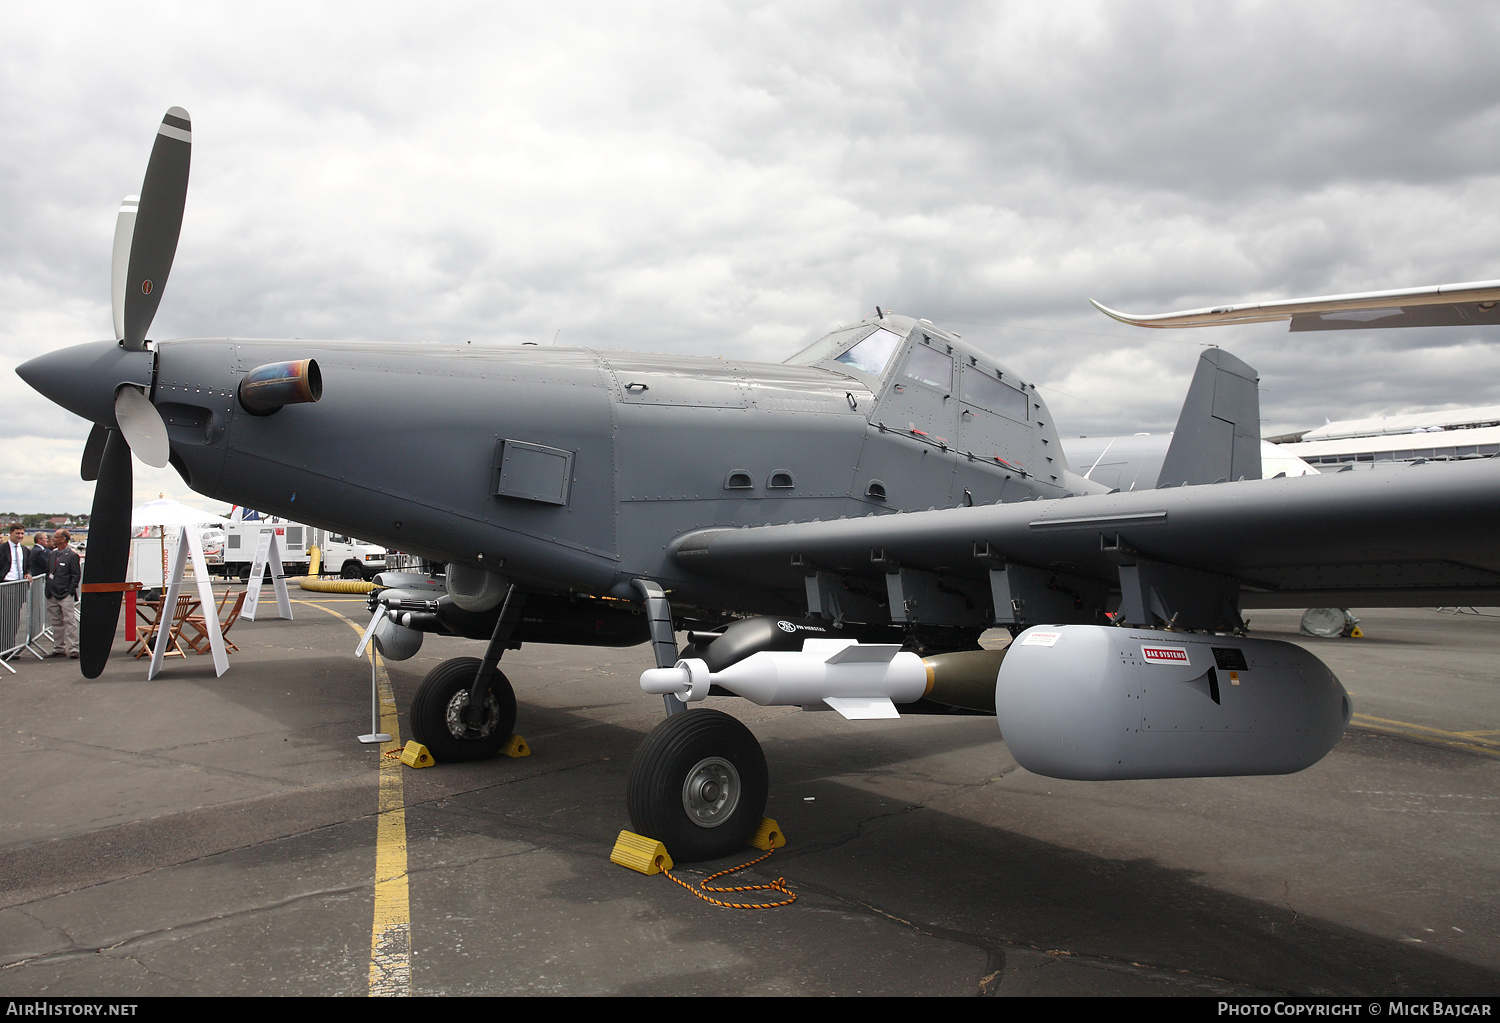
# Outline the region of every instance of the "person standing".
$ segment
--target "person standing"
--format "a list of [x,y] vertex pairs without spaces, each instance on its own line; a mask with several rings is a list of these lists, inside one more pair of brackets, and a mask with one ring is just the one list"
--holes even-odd
[[[44,532],[37,532],[34,537],[34,542],[29,554],[28,566],[32,580],[40,580],[43,585],[39,588],[34,586],[29,589],[28,609],[31,601],[40,602],[39,620],[45,620],[45,583],[51,567],[51,536]],[[34,641],[47,634],[45,629],[37,636],[29,636],[29,641]]]
[[[0,581],[11,582],[22,580],[29,582],[32,577],[28,565],[28,553],[22,544],[25,534],[25,527],[19,522],[12,522],[8,528],[8,541],[0,551]],[[14,641],[18,627],[24,644],[29,620],[28,605],[23,601],[16,621],[6,626],[6,632],[0,636],[0,649],[10,648]]]
[[75,610],[78,588],[82,579],[81,563],[77,553],[69,547],[70,533],[63,528],[54,532],[46,590],[49,626],[52,630],[54,647],[51,656],[78,659],[78,629]]
[[39,532],[35,534],[28,564],[30,574],[33,578],[38,577],[46,577],[50,570],[50,553],[51,541],[49,536],[44,532]]

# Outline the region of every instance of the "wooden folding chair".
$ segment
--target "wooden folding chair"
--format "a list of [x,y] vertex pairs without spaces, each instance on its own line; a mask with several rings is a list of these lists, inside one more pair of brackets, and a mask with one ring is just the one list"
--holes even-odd
[[[216,617],[227,653],[237,652],[237,646],[228,639],[228,632],[239,617],[247,592],[242,590],[235,593],[225,592],[216,610]],[[212,651],[206,615],[198,615],[185,618],[185,626],[191,630],[192,635],[184,637],[184,642],[198,654],[203,654]],[[235,598],[226,618],[223,613],[231,595]]]
[[192,611],[201,604],[195,596],[178,596],[175,611],[170,620],[166,619],[163,614],[165,609],[158,605],[156,621],[143,629],[138,635],[141,645],[135,654],[137,658],[150,655],[163,627],[168,629],[164,642],[168,644],[163,656],[186,656],[180,645],[181,632]]
[[[183,621],[183,628],[189,633],[183,637],[183,641],[196,653],[200,654],[210,648],[207,643],[208,634],[206,624],[206,614],[189,614]],[[225,589],[216,608],[216,616],[221,614],[231,594],[229,590]]]
[[152,648],[151,644],[157,630],[161,623],[164,600],[164,596],[156,601],[143,601],[137,604],[137,638],[126,651],[137,658],[150,655]]

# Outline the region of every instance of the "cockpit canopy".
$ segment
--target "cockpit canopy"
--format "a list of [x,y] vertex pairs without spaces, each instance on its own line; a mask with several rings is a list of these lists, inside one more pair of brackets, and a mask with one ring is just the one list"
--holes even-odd
[[1027,386],[963,340],[924,321],[889,313],[879,318],[835,330],[785,361],[794,365],[818,365],[834,371],[868,376],[873,389],[880,391],[888,379],[902,383],[913,381],[949,397],[957,391],[963,403],[1020,422],[1027,422]]

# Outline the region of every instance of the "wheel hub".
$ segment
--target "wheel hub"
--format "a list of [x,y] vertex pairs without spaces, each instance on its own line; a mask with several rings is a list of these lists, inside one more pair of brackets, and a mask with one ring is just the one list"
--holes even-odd
[[731,817],[739,801],[741,784],[738,772],[732,764],[723,758],[711,757],[699,761],[687,774],[682,787],[682,803],[689,819],[700,827],[711,828],[719,826]]
[[498,701],[492,692],[486,695],[483,719],[478,725],[465,720],[469,704],[469,693],[467,689],[461,689],[454,694],[447,707],[445,717],[448,730],[454,737],[468,739],[486,739],[493,733],[498,724],[499,712]]

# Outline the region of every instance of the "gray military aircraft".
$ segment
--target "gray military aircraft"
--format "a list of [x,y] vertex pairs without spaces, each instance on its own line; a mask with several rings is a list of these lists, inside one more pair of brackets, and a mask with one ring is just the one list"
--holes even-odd
[[[82,671],[100,674],[114,638],[129,532],[132,450],[146,462],[171,465],[201,494],[387,544],[447,564],[442,590],[398,586],[375,596],[376,641],[398,658],[426,633],[488,639],[484,657],[447,659],[424,678],[410,710],[411,731],[442,761],[492,756],[513,730],[516,696],[497,663],[520,642],[653,645],[657,664],[640,681],[669,711],[635,756],[626,791],[633,826],[688,861],[737,851],[759,823],[769,789],[766,762],[752,733],[728,714],[692,706],[714,696],[832,710],[852,720],[908,712],[995,713],[1011,752],[1025,768],[1059,777],[1102,778],[1278,773],[1306,768],[1337,743],[1351,712],[1347,694],[1325,666],[1293,645],[1244,637],[1242,608],[1493,603],[1500,590],[1500,536],[1493,527],[1500,461],[1427,464],[1287,479],[1261,480],[1255,371],[1219,348],[1202,354],[1156,488],[1119,493],[1068,471],[1052,417],[1034,382],[931,322],[883,311],[833,332],[781,364],[584,349],[215,338],[146,341],[175,252],[187,185],[191,125],[179,107],[163,119],[140,195],[116,225],[116,338],[37,356],[17,370],[37,391],[94,423],[81,472],[97,482],[83,600]],[[998,624],[1018,637],[1005,652],[978,650],[979,633]],[[400,386],[401,429],[378,399]],[[673,629],[689,629],[688,648],[678,651]]]

